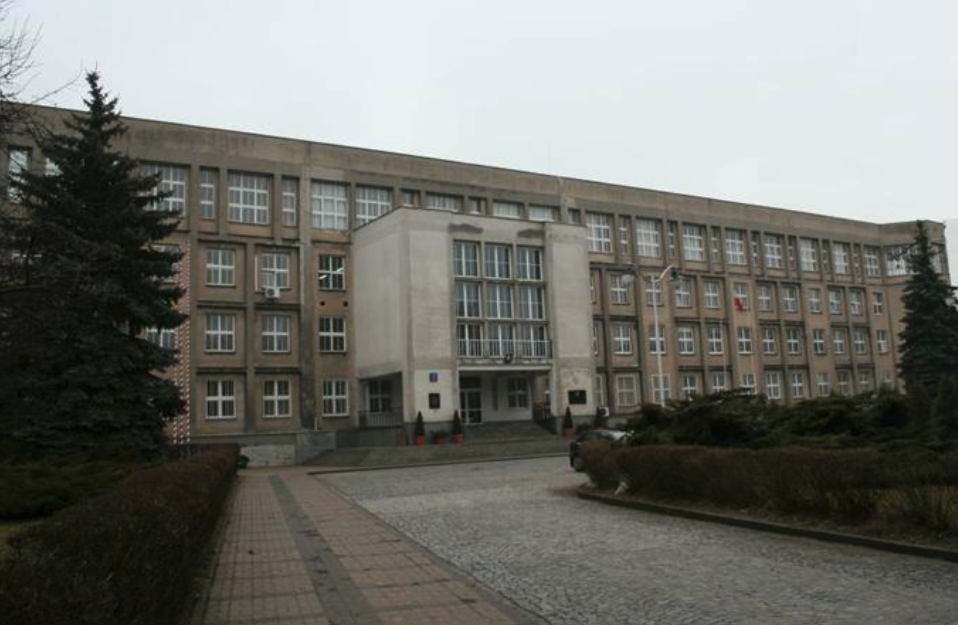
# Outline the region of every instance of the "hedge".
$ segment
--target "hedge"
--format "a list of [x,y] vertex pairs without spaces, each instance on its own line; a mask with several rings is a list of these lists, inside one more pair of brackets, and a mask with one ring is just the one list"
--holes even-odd
[[229,445],[131,474],[112,491],[65,510],[10,540],[12,556],[0,562],[0,612],[6,625],[155,625],[175,622],[191,603],[196,574],[219,518],[236,470],[238,449]]

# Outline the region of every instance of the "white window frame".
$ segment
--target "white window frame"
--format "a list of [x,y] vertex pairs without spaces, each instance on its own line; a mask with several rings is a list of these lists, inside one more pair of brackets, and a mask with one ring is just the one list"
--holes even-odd
[[811,239],[803,238],[799,240],[800,250],[800,265],[801,271],[810,272],[818,272],[818,264],[817,245],[815,241]]
[[457,318],[480,318],[482,315],[482,287],[480,283],[469,281],[456,281],[454,287],[454,294],[455,310]]
[[586,212],[586,224],[588,228],[588,232],[589,250],[592,252],[610,254],[612,253],[612,216],[604,213]]
[[219,170],[210,168],[200,168],[199,193],[200,218],[204,220],[216,220],[216,200],[219,176]]
[[768,312],[772,311],[772,298],[773,285],[769,283],[758,283],[756,286],[756,292],[757,306],[759,311]]
[[782,269],[784,265],[783,260],[783,240],[782,235],[766,234],[764,238],[765,250],[765,259],[766,267],[772,269]]
[[866,246],[863,253],[864,257],[864,265],[866,277],[881,277],[880,252],[880,248],[870,246]]
[[277,419],[288,418],[292,417],[291,383],[289,379],[268,379],[263,381],[263,417],[266,419]]
[[872,293],[872,300],[873,314],[876,316],[882,316],[884,313],[884,296],[883,292],[876,291]]
[[671,399],[671,385],[670,374],[666,374],[659,375],[653,373],[650,377],[653,390],[653,399],[655,403],[662,404]]
[[636,253],[639,257],[655,258],[661,257],[661,222],[657,220],[634,218],[635,243]]
[[331,291],[336,292],[345,291],[345,256],[340,254],[319,254],[318,262],[319,268],[318,286],[320,291]]
[[392,189],[365,185],[357,185],[355,189],[356,199],[356,223],[357,227],[373,221],[386,214],[392,210]]
[[270,286],[285,290],[290,290],[290,276],[291,254],[288,252],[274,251],[263,251],[260,255],[259,282],[260,291]]
[[151,343],[162,349],[173,351],[178,350],[178,334],[176,328],[159,328],[152,326],[145,329],[145,338]]
[[519,311],[519,318],[526,320],[546,320],[545,294],[544,287],[531,285],[520,285],[518,289]]
[[864,292],[858,289],[851,289],[848,291],[849,307],[849,312],[851,315],[860,316],[864,314]]
[[828,288],[829,306],[829,312],[831,315],[840,316],[844,314],[844,298],[841,290],[836,288]]
[[746,232],[742,230],[732,229],[725,229],[725,238],[726,264],[741,266],[747,265],[746,238]]
[[700,225],[683,224],[682,234],[683,238],[683,255],[685,260],[690,261],[705,261],[705,227]]
[[632,328],[631,324],[625,323],[612,323],[613,354],[618,355],[633,355]]
[[704,291],[704,297],[705,307],[711,309],[718,309],[721,307],[720,282],[713,280],[706,280],[703,287]]
[[615,375],[616,407],[627,408],[639,405],[639,385],[638,374],[632,373],[619,373]]
[[479,243],[471,241],[454,241],[453,246],[453,260],[454,276],[459,277],[478,278],[480,274],[479,265]]
[[805,375],[803,371],[794,371],[790,373],[791,383],[791,399],[804,399],[806,395]]
[[292,327],[291,315],[285,314],[271,314],[262,315],[262,327],[261,346],[263,353],[269,354],[286,353],[290,353],[291,349],[291,325]]
[[436,210],[446,212],[458,213],[462,212],[463,204],[463,197],[449,194],[434,193],[426,192],[426,201],[425,208],[432,210]]
[[820,287],[809,287],[807,291],[808,293],[808,309],[810,313],[819,314],[822,312],[822,291]]
[[692,293],[691,282],[687,279],[681,278],[673,281],[673,286],[675,302],[676,307],[683,308],[690,308],[692,305]]
[[736,328],[736,341],[738,354],[743,355],[748,355],[752,354],[752,337],[751,328],[746,326],[740,326]]
[[878,329],[876,332],[876,338],[875,340],[876,348],[879,354],[885,354],[889,353],[889,342],[890,340],[888,330]]
[[831,391],[830,374],[827,372],[819,372],[816,374],[817,380],[817,387],[818,395],[823,397],[830,395]]
[[268,225],[270,221],[270,177],[266,175],[241,172],[228,172],[228,218],[229,222],[257,225]]
[[206,388],[204,417],[208,420],[228,420],[237,418],[236,410],[237,406],[235,392],[235,381],[226,379],[206,379]]
[[348,188],[346,184],[342,183],[313,180],[311,184],[311,226],[315,230],[349,231],[349,213]]
[[485,260],[484,264],[485,278],[491,280],[508,280],[512,278],[512,247],[508,245],[496,244],[486,244],[484,247],[484,254]]
[[785,341],[786,353],[789,355],[800,355],[802,339],[801,330],[799,327],[789,326],[785,328]]
[[516,254],[517,256],[517,278],[521,281],[534,281],[539,282],[543,281],[542,248],[536,247],[518,246]]
[[282,202],[281,221],[283,226],[288,227],[294,227],[298,224],[299,201],[299,183],[298,179],[292,178],[282,178]]
[[510,319],[514,318],[514,301],[513,286],[510,284],[496,283],[485,284],[486,300],[486,317],[490,319]]
[[174,213],[185,213],[187,205],[187,193],[189,174],[189,168],[175,165],[154,163],[146,163],[141,166],[141,175],[148,176],[160,175],[159,184],[153,189],[152,194],[169,193],[168,197],[150,204],[146,209],[163,212]]
[[765,376],[765,384],[766,396],[771,400],[782,400],[781,372],[777,371],[766,371]]
[[852,332],[854,353],[857,355],[868,355],[868,331],[862,328],[854,328]]
[[741,381],[742,388],[746,389],[749,394],[754,395],[757,387],[756,382],[755,373],[743,373],[742,376],[742,383]]
[[799,287],[792,285],[784,285],[782,288],[782,301],[783,311],[786,313],[795,313],[799,312],[799,300],[800,296]]
[[727,390],[727,376],[726,371],[713,371],[710,375],[710,392],[713,393],[722,392]]
[[324,379],[321,383],[321,408],[323,417],[343,417],[349,415],[348,381],[344,379]]
[[777,355],[778,351],[778,332],[777,328],[769,326],[762,326],[762,351],[763,355]]
[[843,355],[847,353],[847,341],[848,337],[844,328],[832,328],[832,337],[833,353],[837,355]]
[[[347,349],[346,324],[346,318],[342,316],[319,316],[319,349],[320,353],[345,353]],[[326,344],[324,348],[324,340]]]
[[827,348],[826,333],[824,329],[816,328],[813,331],[813,351],[815,355],[827,355]]
[[236,315],[231,313],[207,312],[204,316],[204,353],[233,353],[237,350],[235,336],[236,330]]
[[492,216],[496,217],[512,219],[521,219],[522,215],[522,206],[520,203],[507,201],[494,200],[492,204]]
[[628,285],[624,281],[625,274],[615,273],[610,273],[610,285],[611,303],[614,305],[628,305],[630,302]]
[[835,274],[839,274],[846,275],[850,273],[850,268],[849,247],[847,243],[843,243],[833,242],[831,247],[832,253],[832,266]]
[[660,324],[657,326],[653,324],[649,326],[649,348],[651,354],[660,354],[665,355],[667,352],[667,347],[665,335],[665,328],[664,324]]
[[695,329],[693,326],[681,325],[676,327],[677,336],[678,350],[678,354],[687,356],[691,355],[695,355],[696,351],[695,344]]
[[556,222],[556,217],[557,209],[553,207],[529,204],[527,208],[527,213],[529,221],[544,222]]
[[724,355],[724,333],[722,325],[707,325],[706,328],[707,335],[708,353],[711,355]]
[[233,248],[222,248],[212,247],[206,249],[206,264],[205,269],[206,285],[213,286],[231,287],[235,286],[235,266],[236,250]]
[[528,378],[524,377],[511,377],[507,379],[507,407],[510,409],[527,409],[530,405],[530,391]]
[[698,395],[699,391],[698,376],[692,373],[683,373],[681,376],[681,390],[683,399],[690,399]]
[[32,153],[30,149],[26,148],[10,148],[8,151],[8,197],[11,202],[19,202],[21,198],[19,189],[14,188],[12,182],[20,178],[24,172],[29,172]]

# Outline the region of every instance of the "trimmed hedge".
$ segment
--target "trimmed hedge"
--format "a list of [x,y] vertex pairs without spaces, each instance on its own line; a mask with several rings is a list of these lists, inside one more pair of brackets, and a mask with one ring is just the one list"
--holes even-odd
[[198,455],[134,473],[112,491],[65,510],[10,540],[12,556],[0,562],[0,612],[6,625],[157,625],[175,622],[191,602],[197,570],[216,524],[236,471],[238,449],[231,445],[203,451]]

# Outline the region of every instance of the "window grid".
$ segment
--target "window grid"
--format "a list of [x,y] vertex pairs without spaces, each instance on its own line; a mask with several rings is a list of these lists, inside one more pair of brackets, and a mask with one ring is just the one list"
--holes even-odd
[[322,380],[322,412],[324,417],[336,417],[348,415],[348,402],[347,381],[342,379]]
[[661,256],[661,239],[659,222],[654,220],[642,219],[635,219],[635,242],[637,255],[641,257],[654,257],[656,258]]
[[520,409],[529,407],[529,386],[528,379],[524,377],[509,378],[507,382],[507,406],[511,409]]
[[722,327],[717,325],[706,326],[708,350],[710,355],[722,355],[724,352],[724,340]]
[[597,213],[587,212],[586,217],[588,232],[588,238],[590,247],[590,251],[601,253],[612,253],[612,220],[610,215]]
[[726,260],[728,264],[735,265],[747,265],[746,251],[745,232],[740,230],[728,229],[725,232],[726,254]]
[[282,182],[282,226],[295,227],[297,224],[297,219],[299,207],[299,183],[297,179],[289,178],[284,178]]
[[720,283],[716,281],[704,281],[705,306],[706,308],[715,309],[720,309]]
[[205,313],[205,322],[204,351],[212,353],[223,353],[235,351],[235,315],[231,314],[213,313]]
[[345,317],[340,317],[324,316],[319,318],[319,346],[320,352],[327,353],[342,353],[346,351],[346,340]]
[[289,315],[275,315],[272,314],[263,316],[262,339],[262,351],[265,353],[290,353],[290,330],[291,324]]
[[632,340],[632,328],[630,324],[612,323],[613,337],[613,352],[617,355],[630,355],[633,353]]
[[235,250],[228,248],[208,248],[206,256],[206,284],[212,286],[235,286]]
[[232,380],[207,380],[206,389],[206,408],[205,417],[210,420],[219,419],[232,419],[236,417],[236,407],[234,383]]
[[313,181],[311,185],[311,204],[312,228],[323,230],[333,230],[344,231],[348,230],[348,211],[347,188],[345,184],[329,182]]
[[765,235],[765,259],[767,268],[775,269],[779,269],[783,268],[783,241],[781,236],[777,235]]
[[752,345],[751,328],[747,327],[737,327],[736,333],[738,354],[747,355],[752,353]]
[[144,164],[141,169],[143,176],[159,176],[159,181],[153,193],[167,193],[169,196],[150,205],[148,209],[174,213],[183,213],[186,208],[188,169],[184,167],[170,165],[152,164]]
[[696,351],[695,348],[695,331],[693,326],[677,326],[677,334],[678,350],[680,355],[694,355]]
[[230,172],[228,177],[229,189],[229,220],[233,222],[261,225],[269,224],[269,177],[264,175]]
[[264,380],[263,400],[264,402],[263,414],[264,418],[286,418],[291,417],[291,407],[290,384],[290,380]]
[[705,261],[705,230],[704,226],[683,224],[683,250],[685,260],[692,261]]
[[200,215],[201,219],[208,220],[214,220],[216,217],[216,197],[218,182],[218,171],[214,169],[202,168],[200,172],[199,197]]
[[638,375],[633,373],[615,374],[616,407],[632,407],[638,405]]
[[345,291],[345,257],[337,254],[319,254],[319,271],[318,286],[321,291]]
[[286,290],[290,289],[290,254],[283,252],[262,252],[260,259],[260,276],[261,288],[274,287]]
[[391,211],[392,207],[392,190],[385,188],[358,185],[356,188],[356,216],[357,226],[361,226],[374,220]]
[[499,201],[493,201],[492,208],[492,215],[496,217],[500,217],[512,219],[520,219],[522,210],[521,204],[513,202]]

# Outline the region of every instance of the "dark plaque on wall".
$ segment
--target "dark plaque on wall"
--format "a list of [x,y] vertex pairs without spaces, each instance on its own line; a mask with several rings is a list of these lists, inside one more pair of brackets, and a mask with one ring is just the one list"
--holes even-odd
[[569,404],[574,405],[583,405],[587,403],[587,395],[586,390],[568,390],[568,400]]
[[440,393],[430,393],[428,397],[429,403],[429,408],[434,410],[440,408]]

